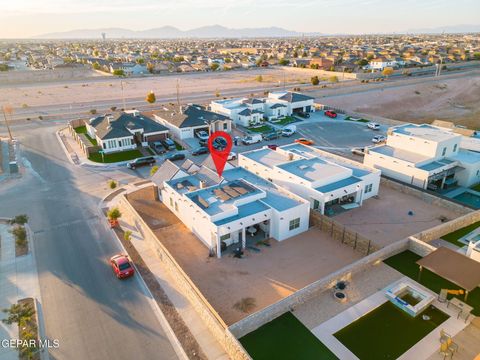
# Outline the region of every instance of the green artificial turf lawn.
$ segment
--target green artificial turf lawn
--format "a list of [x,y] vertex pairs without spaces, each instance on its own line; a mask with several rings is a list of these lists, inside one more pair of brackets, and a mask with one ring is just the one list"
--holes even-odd
[[451,243],[457,246],[462,247],[466,245],[458,241],[461,238],[474,230],[479,227],[480,227],[480,221],[470,225],[443,236],[442,235],[442,239]]
[[239,339],[242,344],[254,360],[273,360],[319,359],[323,360],[338,359],[321,341],[316,338],[292,313],[288,312],[266,324],[254,331]]
[[248,130],[252,132],[259,133],[271,132],[273,128],[267,125],[264,125],[259,127],[253,128],[255,127],[249,127]]
[[[387,302],[362,317],[334,334],[335,337],[361,360],[375,360],[396,359],[417,343],[442,323],[450,317],[433,306],[426,309],[423,313],[413,317],[397,307],[389,301]],[[423,320],[421,315],[426,315],[430,316],[430,320]]]
[[296,121],[297,120],[290,116],[286,116],[286,117],[278,121],[274,122],[277,125],[286,125]]
[[[384,260],[385,263],[405,275],[416,281],[418,281],[419,266],[415,263],[422,257],[408,250]],[[460,287],[424,268],[419,283],[436,293],[439,294],[442,288],[447,289],[460,289]],[[480,313],[480,288],[478,287],[469,293],[466,303],[474,307],[471,313],[479,317]],[[454,295],[457,297],[462,301],[464,300],[464,295]],[[449,295],[450,299],[453,295]]]
[[[109,154],[104,154],[104,161],[106,163],[112,163],[126,161],[141,157],[143,156],[141,152],[139,150],[133,149],[135,150],[131,150],[120,152]],[[102,163],[102,155],[99,153],[93,153],[89,158],[89,160],[96,162]]]
[[88,134],[86,126],[81,126],[74,129],[76,133],[80,134],[84,134],[91,143],[92,145],[97,146],[97,140],[90,137],[90,135]]
[[480,192],[480,183],[474,186],[472,186],[472,189],[476,191]]

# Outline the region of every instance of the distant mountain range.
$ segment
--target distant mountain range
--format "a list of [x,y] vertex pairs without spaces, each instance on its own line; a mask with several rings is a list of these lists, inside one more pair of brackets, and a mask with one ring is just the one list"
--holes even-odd
[[233,29],[218,25],[206,26],[184,31],[171,26],[167,26],[145,30],[137,31],[127,29],[119,28],[83,29],[62,32],[48,33],[33,37],[39,39],[101,39],[102,33],[105,33],[107,38],[114,39],[122,38],[135,39],[163,39],[186,38],[250,38],[273,37],[298,37],[303,35],[308,36],[318,36],[322,34],[318,33],[304,33],[283,29],[278,27],[258,28],[249,28]]

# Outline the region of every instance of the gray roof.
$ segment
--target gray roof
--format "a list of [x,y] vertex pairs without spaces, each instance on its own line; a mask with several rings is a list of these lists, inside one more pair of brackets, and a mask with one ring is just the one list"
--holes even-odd
[[286,107],[286,105],[280,103],[276,103],[271,106],[269,107],[272,109],[274,109],[282,107]]
[[312,100],[315,98],[306,95],[294,92],[287,92],[287,93],[279,98],[281,100],[287,101],[291,103],[304,101],[308,100]]
[[261,111],[247,108],[238,113],[238,115],[243,116],[247,116],[257,113],[263,114],[262,113]]
[[166,160],[160,165],[158,169],[155,173],[151,178],[151,181],[155,183],[160,189],[163,189],[163,185],[164,181],[168,181],[172,179],[180,170],[180,168],[175,164],[168,160]]
[[207,126],[206,122],[221,120],[228,120],[229,118],[223,115],[209,111],[198,105],[188,105],[180,108],[176,106],[167,107],[163,110],[155,111],[155,114],[162,119],[170,123],[179,128],[197,127],[202,126]]
[[122,112],[115,116],[108,115],[100,116],[90,120],[89,124],[96,129],[96,135],[103,140],[134,136],[129,130],[143,129],[143,133],[146,134],[158,132],[168,132],[168,128],[149,118],[142,115],[136,116]]
[[249,99],[245,99],[241,102],[243,103],[254,104],[259,104],[264,102],[265,101],[260,99],[254,98],[247,98]]

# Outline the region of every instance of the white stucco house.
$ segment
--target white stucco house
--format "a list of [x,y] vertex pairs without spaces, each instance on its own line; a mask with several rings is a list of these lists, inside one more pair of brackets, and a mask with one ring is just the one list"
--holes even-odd
[[480,153],[471,150],[462,143],[463,136],[453,132],[426,124],[421,125],[411,124],[406,124],[389,129],[386,144],[367,149],[364,159],[364,164],[381,170],[383,175],[390,177],[421,188],[434,190],[443,189],[457,185],[468,187],[480,182]]
[[168,128],[173,136],[181,140],[195,137],[195,132],[202,130],[209,132],[220,131],[231,132],[232,128],[232,120],[227,116],[210,111],[199,105],[192,104],[185,106],[165,106],[159,110],[153,111],[153,118],[159,123]]
[[257,241],[271,237],[277,240],[282,241],[306,231],[309,225],[309,204],[300,197],[287,191],[241,167],[225,169],[220,179],[214,171],[204,166],[199,167],[189,172],[190,167],[195,165],[188,163],[186,167],[177,168],[171,163],[160,167],[156,174],[163,174],[154,179],[157,184],[161,182],[160,189],[162,202],[193,232],[208,249],[210,253],[220,258],[229,247],[238,248],[244,248],[250,245],[255,245]]
[[98,145],[101,146],[105,153],[110,153],[134,149],[138,146],[146,146],[150,142],[156,141],[167,138],[169,133],[169,129],[155,121],[143,115],[137,111],[130,111],[113,115],[109,114],[96,117],[91,119],[85,123],[87,131],[90,137],[96,140]]
[[269,92],[267,100],[266,98],[266,103],[272,104],[281,104],[287,107],[286,111],[287,115],[291,115],[300,112],[307,112],[307,113],[315,111],[314,102],[314,98],[300,93],[287,91],[277,91],[275,92]]
[[234,123],[239,124],[246,127],[255,125],[260,123],[263,118],[264,104],[264,100],[255,98],[237,98],[233,99],[224,99],[211,101],[210,110],[214,112],[228,117],[233,120]]
[[334,212],[336,207],[348,209],[360,206],[367,199],[378,194],[380,179],[380,171],[318,149],[300,144],[291,144],[279,147],[275,151],[266,147],[239,154],[239,166],[244,168],[286,190],[299,196],[309,203],[309,207],[323,214]]

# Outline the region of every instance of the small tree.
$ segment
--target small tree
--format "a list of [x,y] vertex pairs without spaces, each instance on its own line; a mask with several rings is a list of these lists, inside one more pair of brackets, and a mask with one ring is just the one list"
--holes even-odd
[[15,226],[11,231],[12,234],[14,235],[16,244],[19,246],[25,246],[27,241],[27,233],[25,227],[21,225],[17,225],[19,226]]
[[263,79],[262,75],[258,75],[257,77],[256,75],[256,81],[258,82],[262,82],[263,80]]
[[215,95],[216,97],[220,97],[221,95],[219,91],[217,90],[216,89]]
[[97,113],[97,110],[95,109],[91,109],[90,112],[93,116],[94,115]]
[[210,67],[210,68],[212,71],[216,71],[219,67],[219,64],[217,63],[212,63]]
[[110,189],[115,189],[117,186],[117,182],[115,180],[111,180],[110,179],[109,184]]
[[280,58],[279,65],[284,66],[289,65],[290,61],[288,59],[282,58],[281,60]]
[[338,83],[338,81],[339,81],[337,76],[332,76],[329,78],[329,82],[334,83]]
[[113,75],[120,76],[125,76],[125,74],[124,70],[120,69],[117,69],[113,71]]
[[14,218],[10,220],[10,224],[15,225],[13,224],[23,225],[28,222],[28,216],[25,214],[21,214],[14,217]]
[[9,325],[15,323],[19,325],[23,324],[28,321],[31,320],[35,313],[34,308],[27,304],[12,304],[9,308],[1,310],[7,314],[7,318],[3,319],[2,318],[2,322]]
[[92,68],[96,70],[100,70],[101,67],[99,63],[97,62],[96,62],[92,64]]
[[394,71],[393,68],[389,67],[387,67],[383,69],[382,74],[383,75],[387,77],[388,79],[388,76],[392,75]]
[[113,207],[115,208],[111,208],[107,213],[107,217],[108,215],[109,220],[115,221],[119,219],[122,215],[120,211],[117,207]]
[[156,97],[152,89],[147,95],[146,97],[146,101],[151,104],[154,104],[156,101]]
[[127,229],[124,233],[124,240],[129,241],[131,240],[132,231],[128,230]]
[[157,166],[153,166],[150,170],[150,176],[152,176],[158,171],[159,167]]
[[118,108],[116,106],[112,106],[111,108],[110,106],[110,110],[113,112]]
[[313,76],[311,79],[312,86],[313,85],[319,85],[320,80],[319,80],[318,76]]

